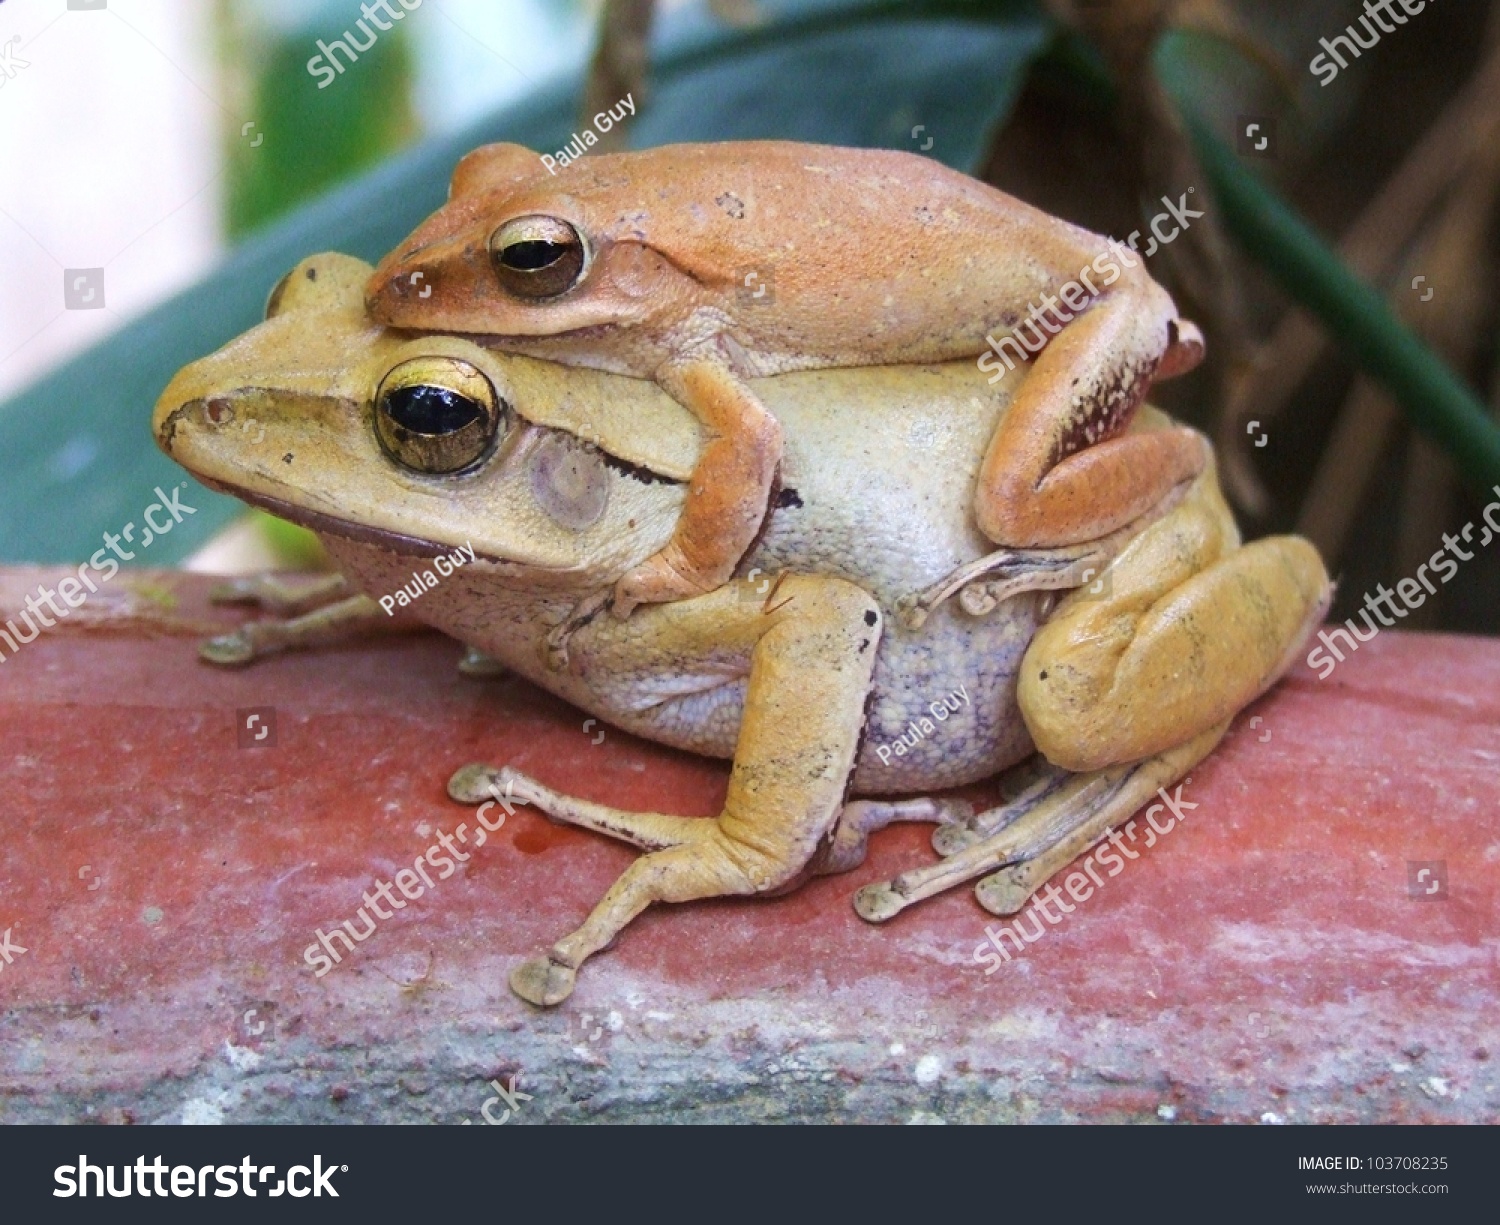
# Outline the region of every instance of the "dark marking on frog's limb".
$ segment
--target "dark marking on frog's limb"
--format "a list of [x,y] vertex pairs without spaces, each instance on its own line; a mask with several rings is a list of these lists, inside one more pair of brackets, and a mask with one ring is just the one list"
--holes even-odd
[[777,604],[773,607],[776,597],[788,575],[788,571],[780,571],[777,576],[762,605],[761,611],[764,616],[777,610],[781,605]]
[[[853,858],[846,849],[840,849],[841,840],[847,849],[848,836],[840,840],[840,826],[846,814],[850,813],[856,773],[864,752],[872,724],[872,713],[878,696],[873,683],[866,693],[862,707],[859,729],[850,766],[839,803],[841,817],[830,826],[818,850],[809,864],[808,875],[821,875],[846,870],[858,865],[864,858],[864,837],[860,838],[858,854]],[[835,865],[848,860],[847,867]],[[867,619],[873,610],[866,610]]]
[[607,589],[589,594],[572,608],[561,622],[548,632],[544,641],[544,662],[550,671],[565,671],[570,665],[569,645],[573,636],[588,625],[610,606],[613,598],[612,591]]
[[1145,368],[1117,368],[1109,379],[1087,395],[1075,397],[1071,416],[1065,419],[1054,442],[1047,467],[1049,472],[1065,459],[1090,446],[1116,437],[1129,427],[1152,382],[1153,362]]
[[994,543],[1013,548],[1055,548],[1099,539],[1139,518],[1208,466],[1210,452],[1205,438],[1185,428],[1125,433],[1155,377],[1188,369],[1201,355],[1201,339],[1193,325],[1177,319],[1175,307],[1166,292],[1138,271],[1072,317],[1042,348],[988,446],[977,485],[974,506],[977,525]]
[[[745,549],[741,559],[742,565],[737,569],[745,570],[744,562],[754,556],[769,532],[781,498],[779,470],[773,477],[766,510],[753,537]],[[800,497],[797,497],[797,507],[802,505]],[[794,490],[792,496],[797,496]]]
[[738,196],[731,192],[725,192],[715,198],[715,202],[730,218],[738,220],[744,218],[746,211],[744,202]]

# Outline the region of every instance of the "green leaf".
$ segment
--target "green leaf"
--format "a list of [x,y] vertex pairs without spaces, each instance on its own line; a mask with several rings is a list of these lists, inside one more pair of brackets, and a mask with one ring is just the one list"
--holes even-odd
[[1276,279],[1286,293],[1315,314],[1361,369],[1384,385],[1400,403],[1413,424],[1444,448],[1478,491],[1500,485],[1500,431],[1481,400],[1390,309],[1381,294],[1354,275],[1317,233],[1242,163],[1197,111],[1191,57],[1179,36],[1167,36],[1158,48],[1157,71],[1184,119],[1229,231]]
[[[204,280],[126,327],[0,406],[0,451],[7,459],[7,479],[0,491],[0,560],[60,561],[86,557],[100,547],[102,531],[118,532],[154,499],[153,487],[178,484],[183,473],[156,450],[148,425],[152,405],[175,371],[259,322],[267,293],[285,271],[307,254],[333,249],[376,260],[444,201],[450,170],[464,152],[487,141],[510,140],[541,150],[561,149],[577,126],[578,81],[561,82],[456,134],[430,140],[251,237]],[[653,63],[653,93],[632,140],[644,146],[677,140],[775,137],[918,150],[930,135],[930,155],[965,169],[975,168],[1053,28],[1030,4],[766,3],[771,25],[748,31],[730,31],[694,13],[664,30]],[[240,503],[194,488],[186,500],[198,510],[138,560],[152,564],[178,562],[241,509]]]

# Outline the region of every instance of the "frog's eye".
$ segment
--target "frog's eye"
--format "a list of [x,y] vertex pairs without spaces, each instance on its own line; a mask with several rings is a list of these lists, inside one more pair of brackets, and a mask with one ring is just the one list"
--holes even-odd
[[476,367],[455,358],[433,357],[412,359],[397,366],[387,374],[376,393],[374,411],[376,433],[384,450],[394,461],[414,471],[438,474],[455,472],[473,465],[490,452],[510,411],[488,380]]
[[587,263],[585,246],[577,230],[567,222],[547,216],[527,216],[508,221],[494,232],[489,241],[490,256],[502,287],[520,297],[534,299],[554,297],[572,288],[581,279]]

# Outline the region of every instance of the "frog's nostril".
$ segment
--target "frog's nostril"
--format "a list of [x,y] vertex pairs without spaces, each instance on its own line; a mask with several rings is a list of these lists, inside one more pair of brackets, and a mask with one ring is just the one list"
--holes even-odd
[[203,414],[207,423],[217,426],[233,422],[235,414],[231,401],[221,397],[215,397],[205,401],[203,405]]

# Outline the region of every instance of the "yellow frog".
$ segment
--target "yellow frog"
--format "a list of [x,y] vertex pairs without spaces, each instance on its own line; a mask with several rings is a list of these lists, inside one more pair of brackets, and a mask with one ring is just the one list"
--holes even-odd
[[[749,390],[782,427],[781,491],[738,576],[711,593],[575,625],[563,651],[557,637],[582,595],[633,571],[677,532],[709,437],[693,416],[651,382],[499,352],[462,337],[402,333],[370,322],[362,301],[370,266],[337,254],[304,260],[275,293],[267,322],[176,375],[155,409],[158,444],[204,483],[316,530],[360,594],[324,589],[344,599],[285,623],[261,621],[207,649],[211,658],[233,661],[330,637],[344,621],[385,617],[383,601],[445,555],[445,575],[409,602],[409,612],[590,713],[644,738],[733,761],[725,807],[714,819],[626,811],[565,795],[510,768],[468,765],[452,774],[448,792],[461,802],[533,804],[549,817],[623,840],[644,851],[575,931],[512,973],[513,990],[536,1005],[554,1005],[572,992],[579,967],[652,903],[780,892],[812,873],[848,870],[862,861],[868,833],[893,821],[934,821],[941,862],[859,890],[854,905],[871,922],[974,876],[983,906],[1014,914],[1041,884],[1213,749],[1234,714],[1276,681],[1326,611],[1331,587],[1314,548],[1294,536],[1242,544],[1212,467],[1102,540],[1055,549],[995,551],[973,521],[973,488],[1027,394],[1020,380],[991,384],[972,362],[804,372],[750,380]],[[1032,779],[1016,798],[979,813],[950,801],[910,797],[985,779],[1022,762]],[[1183,431],[1154,409],[1142,410],[1125,438],[1146,440]],[[276,588],[242,583],[239,595],[277,594]]]
[[713,590],[730,575],[762,523],[784,442],[780,423],[750,386],[756,377],[809,369],[975,360],[998,382],[1022,359],[1038,354],[1027,372],[1014,374],[1018,400],[989,443],[973,493],[976,523],[991,541],[1014,547],[1058,546],[1100,538],[1132,521],[1203,470],[1209,456],[1201,437],[1187,429],[1125,432],[1152,381],[1197,365],[1203,341],[1129,249],[1057,219],[927,158],[901,152],[760,141],[666,146],[639,152],[584,157],[555,172],[530,150],[505,143],[480,148],[459,163],[447,204],[381,262],[366,291],[371,317],[394,327],[470,335],[492,347],[655,380],[709,430],[683,517],[663,549],[621,578],[614,591],[614,612]]

